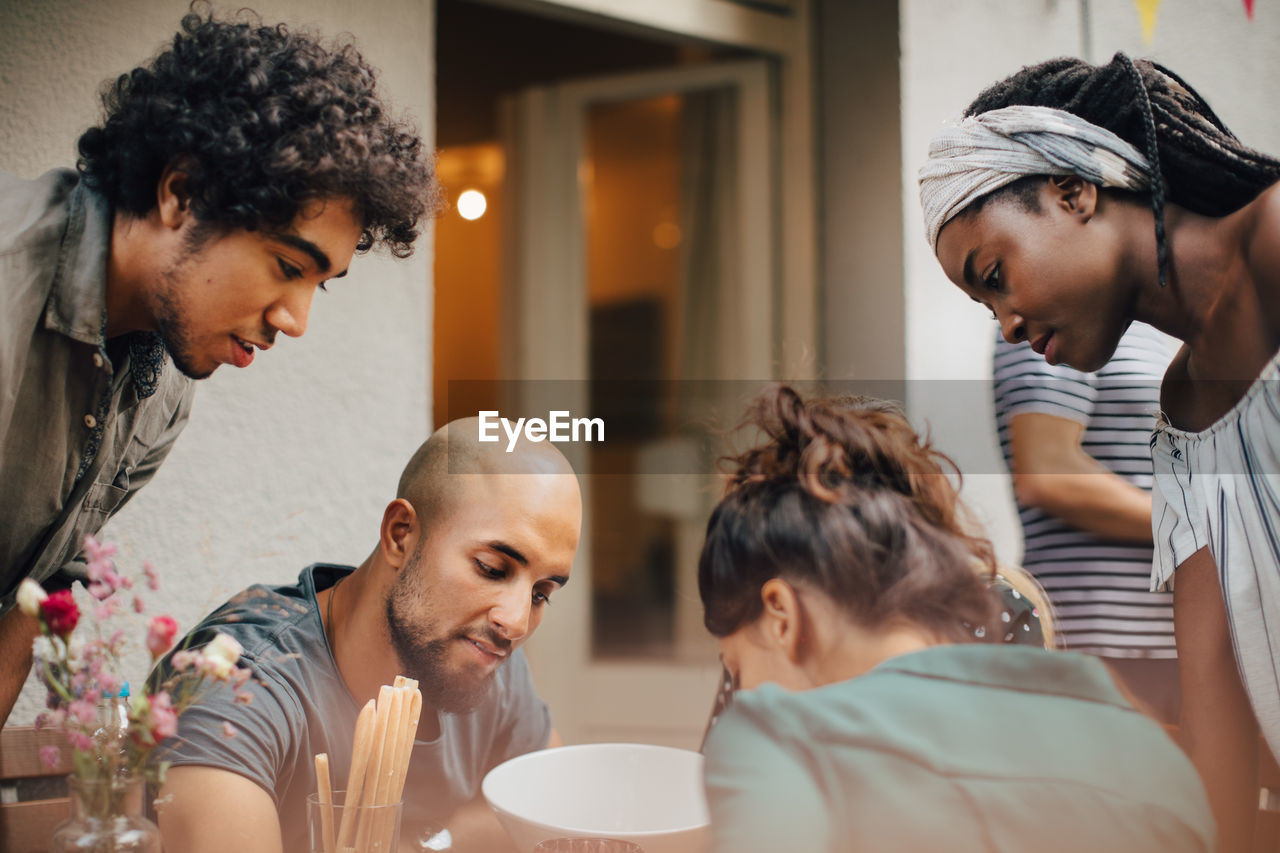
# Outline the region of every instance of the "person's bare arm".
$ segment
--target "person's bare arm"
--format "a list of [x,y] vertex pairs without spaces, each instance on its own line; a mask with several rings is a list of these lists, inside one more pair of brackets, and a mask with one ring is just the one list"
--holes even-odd
[[4,725],[18,698],[28,677],[33,662],[32,645],[34,640],[39,634],[39,621],[15,607],[0,620],[0,726]]
[[233,772],[217,768],[197,766],[182,766],[169,769],[157,807],[158,823],[162,834],[165,853],[223,853],[230,850],[236,853],[282,853],[281,831],[277,811],[269,794],[254,782]]
[[1219,831],[1218,853],[1246,853],[1251,850],[1258,801],[1258,729],[1235,662],[1224,603],[1214,560],[1207,549],[1199,550],[1179,566],[1175,574],[1174,613],[1182,699],[1180,737],[1206,787]]
[[1015,494],[1021,505],[1037,508],[1077,528],[1108,539],[1148,543],[1152,541],[1150,495],[1109,470],[1086,452],[1080,444],[1085,427],[1070,419],[1042,413],[1021,413],[1010,419],[1011,469]]

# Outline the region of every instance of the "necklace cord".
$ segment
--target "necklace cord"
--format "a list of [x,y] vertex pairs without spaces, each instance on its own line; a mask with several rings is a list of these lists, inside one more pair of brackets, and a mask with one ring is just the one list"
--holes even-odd
[[336,647],[335,643],[336,629],[332,617],[333,603],[337,589],[346,578],[345,574],[337,580],[329,590],[329,595],[326,604],[324,630],[330,649],[336,660]]

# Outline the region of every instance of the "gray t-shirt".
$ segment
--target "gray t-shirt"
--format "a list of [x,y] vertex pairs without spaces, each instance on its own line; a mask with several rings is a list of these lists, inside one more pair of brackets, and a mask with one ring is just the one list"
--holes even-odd
[[[189,646],[203,645],[217,632],[227,632],[244,646],[242,662],[255,673],[247,688],[253,695],[251,704],[236,704],[230,689],[218,688],[179,718],[179,737],[158,757],[173,764],[209,766],[230,770],[256,782],[274,798],[279,814],[285,851],[306,850],[306,796],[316,790],[314,755],[328,753],[333,788],[343,788],[350,765],[353,734],[360,708],[345,687],[329,649],[316,600],[316,589],[326,589],[353,569],[319,563],[303,570],[296,585],[278,587],[254,586],[233,597],[193,630]],[[441,821],[457,808],[476,797],[485,773],[506,759],[545,747],[552,732],[548,708],[535,692],[524,654],[518,650],[496,672],[494,689],[478,709],[468,714],[438,714],[440,736],[432,741],[415,741],[404,793],[404,834],[425,821]],[[223,722],[231,722],[235,737],[225,736]],[[152,676],[166,675],[167,658]]]

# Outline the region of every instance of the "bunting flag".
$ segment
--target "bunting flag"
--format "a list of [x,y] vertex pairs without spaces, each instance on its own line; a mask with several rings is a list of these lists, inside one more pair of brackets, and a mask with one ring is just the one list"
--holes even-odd
[[1252,21],[1254,17],[1254,0],[1243,0],[1244,5],[1248,19]]
[[[1148,46],[1152,44],[1157,21],[1158,11],[1163,0],[1134,0],[1140,17],[1144,41]],[[1247,6],[1251,4],[1251,0],[1245,0]]]

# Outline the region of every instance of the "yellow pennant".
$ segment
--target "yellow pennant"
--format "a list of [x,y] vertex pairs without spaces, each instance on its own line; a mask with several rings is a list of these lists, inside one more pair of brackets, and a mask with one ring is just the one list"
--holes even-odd
[[1163,0],[1135,0],[1135,4],[1139,13],[1143,34],[1144,41],[1148,46],[1152,44],[1157,22],[1158,11]]

